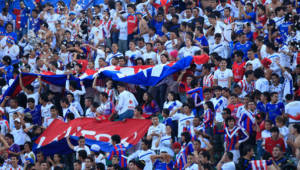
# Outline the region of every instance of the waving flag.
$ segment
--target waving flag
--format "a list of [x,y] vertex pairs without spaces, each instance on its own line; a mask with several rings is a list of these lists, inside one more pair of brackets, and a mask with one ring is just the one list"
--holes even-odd
[[[84,82],[85,87],[91,87],[95,74],[99,74],[99,78],[108,77],[116,81],[124,82],[126,83],[147,86],[153,86],[155,85],[168,76],[177,72],[185,69],[190,66],[191,63],[202,64],[206,63],[209,59],[209,56],[204,54],[200,56],[190,56],[183,58],[176,62],[172,62],[167,64],[150,65],[136,66],[126,67],[114,66],[110,66],[99,69],[98,72],[91,70],[86,70],[85,73],[78,78],[73,76],[70,77],[70,80],[75,80],[80,88],[80,81]],[[41,80],[46,83],[51,84],[62,87],[64,87],[67,79],[67,75],[55,75],[51,72],[45,72],[42,74],[26,73],[22,73],[22,81],[25,86],[29,84],[34,81],[39,74],[41,76]],[[18,75],[13,83],[5,92],[1,101],[2,101],[5,96],[16,96],[21,90],[19,83],[19,78]]]
[[140,140],[146,133],[151,124],[152,124],[150,120],[146,120],[128,119],[124,122],[99,121],[94,118],[78,118],[66,123],[62,121],[57,119],[53,121],[49,127],[45,130],[35,142],[34,150],[40,150],[47,155],[56,153],[63,154],[67,153],[71,151],[66,142],[66,137],[70,136],[72,144],[76,142],[80,136],[84,136],[86,139],[86,145],[98,144],[103,152],[110,152],[112,149],[112,145],[110,144],[111,136],[117,134],[121,136],[121,142],[124,146],[129,147],[137,144]]
[[153,5],[155,8],[159,8],[164,6],[168,7],[172,4],[172,0],[155,0],[153,4]]
[[267,170],[267,166],[272,164],[272,160],[269,161],[265,160],[254,160],[250,162],[252,169],[253,170]]

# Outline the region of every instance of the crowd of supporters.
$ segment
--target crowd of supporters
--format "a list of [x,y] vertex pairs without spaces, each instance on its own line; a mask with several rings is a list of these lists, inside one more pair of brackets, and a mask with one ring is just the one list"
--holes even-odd
[[[286,170],[300,169],[300,16],[300,1],[296,0],[152,0],[121,1],[105,0],[99,4],[94,1],[85,4],[83,0],[55,1],[24,0],[24,1],[3,1],[0,17],[0,92],[2,96],[17,78],[22,91],[16,96],[3,96],[0,108],[0,170],[56,170],[63,169],[86,170],[97,169],[104,170],[137,169],[152,170],[182,169],[191,170],[249,170],[259,168]],[[126,119],[149,119],[153,122],[147,133],[136,146],[125,148],[117,131],[111,138],[112,152],[104,153],[99,145],[86,146],[84,137],[79,137],[78,144],[74,146],[67,136],[67,144],[75,153],[47,155],[39,150],[32,151],[33,143],[56,118],[67,122],[80,117],[105,118],[111,121],[126,121]],[[71,79],[108,66],[117,66],[121,67],[166,64],[178,61],[184,57],[208,54],[210,58],[208,63],[201,65],[193,63],[190,67],[167,77],[154,86],[148,86],[120,83],[107,78],[99,78],[96,74],[91,87],[85,87],[84,81],[79,84]],[[42,81],[40,76],[29,85],[22,78],[22,73],[67,75],[65,87],[48,84]]]

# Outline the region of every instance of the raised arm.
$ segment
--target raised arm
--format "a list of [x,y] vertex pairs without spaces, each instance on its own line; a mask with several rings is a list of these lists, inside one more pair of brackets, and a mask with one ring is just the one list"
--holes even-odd
[[21,88],[25,93],[29,94],[29,92],[24,86],[22,80],[22,73],[20,73],[19,76],[19,83]]
[[68,73],[66,83],[65,87],[67,91],[70,91],[70,88],[69,90],[70,85],[69,81],[70,75]]
[[41,78],[41,75],[39,75],[38,78],[39,83],[38,94],[42,93],[41,92],[42,86]]
[[3,145],[4,146],[0,147],[0,152],[1,152],[8,149],[9,147],[8,143],[6,141],[2,135],[0,135],[0,141]]
[[65,139],[67,139],[67,143],[69,147],[73,150],[74,150],[74,146],[70,141],[70,137],[69,136]]

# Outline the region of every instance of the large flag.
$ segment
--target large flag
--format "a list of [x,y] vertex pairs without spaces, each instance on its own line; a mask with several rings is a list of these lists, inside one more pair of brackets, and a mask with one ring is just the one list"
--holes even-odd
[[[199,64],[203,64],[209,61],[209,55],[203,54],[205,55],[196,56],[192,57],[192,56],[185,57],[176,62],[171,62],[167,64],[150,65],[136,66],[124,67],[114,66],[110,66],[99,69],[98,72],[91,70],[86,70],[84,74],[78,78],[78,77],[71,76],[70,79],[71,80],[77,81],[79,87],[80,81],[83,81],[86,87],[91,87],[95,74],[99,74],[100,78],[108,77],[116,81],[124,82],[126,83],[147,86],[154,86],[162,80],[168,76],[177,72],[185,69],[189,67],[192,63]],[[25,86],[32,82],[40,75],[42,81],[48,84],[52,84],[57,86],[64,87],[67,79],[67,75],[52,75],[55,73],[47,72],[42,73],[44,74],[26,73],[22,73],[22,81]],[[17,76],[15,80],[11,86],[6,90],[1,100],[2,101],[5,96],[16,96],[21,90],[19,83],[19,77]]]
[[252,160],[251,162],[250,160],[251,168],[254,170],[265,170],[269,169],[266,167],[272,164],[272,160]]
[[124,122],[119,121],[115,122],[105,120],[103,121],[96,120],[95,118],[78,118],[66,123],[62,121],[57,119],[53,121],[49,127],[45,130],[35,142],[34,151],[41,150],[44,154],[48,155],[56,153],[62,154],[67,153],[71,151],[66,142],[66,137],[70,136],[72,143],[76,144],[76,142],[80,136],[84,136],[86,139],[86,143],[89,147],[93,144],[98,144],[103,152],[110,152],[113,148],[111,144],[110,145],[111,136],[116,134],[120,135],[121,139],[121,143],[128,147],[132,146],[137,144],[143,136],[147,133],[148,129],[152,123],[150,120],[146,120],[128,119]]

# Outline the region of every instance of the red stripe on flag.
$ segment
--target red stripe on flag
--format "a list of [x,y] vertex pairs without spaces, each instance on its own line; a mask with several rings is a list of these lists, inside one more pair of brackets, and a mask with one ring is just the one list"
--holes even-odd
[[199,56],[193,56],[193,60],[195,64],[204,64],[208,62],[209,60],[209,56],[207,54],[203,54]]

